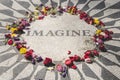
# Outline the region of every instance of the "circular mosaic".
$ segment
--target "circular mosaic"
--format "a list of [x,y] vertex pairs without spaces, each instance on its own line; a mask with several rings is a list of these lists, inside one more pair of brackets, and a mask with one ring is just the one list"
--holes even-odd
[[[77,61],[85,61],[89,63],[92,63],[94,58],[97,56],[99,56],[99,54],[98,50],[103,51],[107,51],[104,45],[104,42],[107,41],[111,40],[112,38],[111,34],[113,34],[113,32],[106,29],[104,29],[105,24],[101,21],[96,18],[93,18],[83,11],[77,9],[76,6],[69,6],[66,8],[62,8],[60,5],[58,8],[45,6],[42,4],[38,6],[37,6],[35,10],[36,11],[30,12],[32,13],[26,12],[26,14],[28,17],[28,19],[21,19],[17,21],[14,21],[13,24],[9,25],[6,25],[6,27],[10,32],[10,33],[5,35],[6,40],[6,44],[10,45],[15,46],[20,53],[26,55],[24,56],[27,60],[32,61],[33,64],[36,64],[36,62],[40,62],[43,61],[43,63],[45,66],[49,66],[54,65],[53,61],[61,61],[68,67],[75,69],[77,68],[75,64],[72,62]],[[58,72],[59,71],[64,74],[63,76],[65,77],[67,72],[62,71],[62,67],[61,63],[57,64],[55,62],[55,65],[60,65],[56,68],[58,68]],[[75,37],[76,35],[81,36],[81,34],[82,32],[82,36],[86,37],[86,39],[85,39],[82,37]],[[57,15],[61,16],[61,14],[63,18],[57,18],[57,20],[54,19],[58,16]],[[39,20],[43,20],[45,16],[46,17],[47,16],[50,15],[49,17],[45,18],[45,20],[40,22]],[[69,15],[67,14],[62,15],[64,14],[62,13],[67,13],[71,14],[72,16],[67,17]],[[43,33],[43,31],[38,31],[42,29],[46,31],[46,34]],[[43,38],[43,39],[38,36],[45,36],[49,38]],[[73,38],[64,38],[68,36],[73,36]],[[67,30],[67,33],[65,34],[63,30]],[[62,31],[62,33],[61,34],[57,34],[60,33],[57,31]],[[71,50],[74,52],[72,56],[71,54]],[[52,31],[48,30],[47,26],[49,26],[49,30],[50,28],[51,30]],[[68,50],[68,52],[66,55],[65,51]],[[59,38],[60,36],[64,36],[63,38]],[[29,44],[30,47],[29,48],[26,44]],[[80,49],[80,45],[84,50]],[[57,58],[56,54],[60,55]],[[80,53],[82,53],[82,57],[81,58]],[[27,30],[27,32],[24,32],[24,30]],[[88,25],[93,25],[92,27]],[[97,28],[92,28],[94,26]],[[80,32],[78,32],[74,31],[76,30]],[[86,47],[90,49],[85,49]],[[72,15],[76,15],[77,16],[74,16]],[[84,25],[81,27],[79,26]],[[21,35],[26,34],[23,36]],[[55,37],[53,36],[58,35]],[[71,55],[70,56],[66,56],[69,55]],[[81,19],[80,21],[78,20]],[[40,27],[35,27],[38,26]],[[62,30],[59,29],[64,29]],[[37,41],[39,40],[40,42]],[[47,44],[49,45],[44,45]],[[89,30],[88,28],[89,26]],[[32,45],[32,49],[31,47]]]
[[[81,79],[85,80],[90,79],[96,79],[100,80],[104,79],[107,80],[108,76],[116,80],[119,78],[119,75],[113,71],[111,71],[112,67],[111,65],[117,65],[115,69],[119,70],[117,66],[119,66],[117,59],[119,56],[114,52],[119,51],[118,44],[116,44],[118,36],[116,35],[117,25],[112,28],[116,28],[116,30],[107,28],[112,26],[112,24],[118,25],[119,17],[113,16],[119,14],[117,6],[120,1],[112,2],[114,3],[109,2],[110,5],[105,4],[107,7],[102,7],[97,4],[103,5],[103,3],[107,3],[108,1],[85,1],[78,1],[66,0],[69,2],[63,1],[58,1],[58,6],[56,5],[56,1],[49,0],[49,1],[45,0],[35,1],[32,0],[28,1],[21,1],[17,0],[13,1],[10,0],[9,2],[1,0],[0,6],[4,9],[0,9],[0,13],[5,17],[1,18],[1,29],[0,33],[6,33],[0,36],[2,37],[4,35],[4,39],[3,43],[0,43],[1,47],[1,54],[0,64],[1,64],[0,68],[1,72],[0,75],[0,79],[11,80],[25,79],[38,80],[44,80],[50,79],[49,73],[51,77],[52,75],[51,80],[55,77],[56,80],[59,78],[58,72],[61,75],[60,80],[70,80],[74,79],[78,80]],[[112,12],[108,14],[110,8],[117,8]],[[102,74],[107,72],[111,75],[103,76]],[[115,46],[111,48],[111,44],[113,41]],[[29,75],[29,73],[33,77],[24,77]],[[66,3],[64,8],[62,4]],[[101,72],[98,72],[94,69],[97,69]],[[99,10],[95,11],[94,12],[94,8]],[[96,6],[91,4],[96,3]],[[42,4],[38,4],[39,1]],[[46,2],[50,2],[50,6],[48,3]],[[11,5],[7,5],[8,2]],[[114,33],[111,31],[115,31],[115,35]],[[16,51],[15,55],[13,51]],[[93,64],[87,64],[91,62]],[[23,75],[24,71],[26,75]],[[89,72],[93,72],[90,75]],[[12,71],[13,75],[10,74]],[[114,35],[112,39],[112,34]],[[104,15],[102,14],[104,11]],[[89,6],[91,5],[94,7]],[[111,67],[110,69],[109,64]],[[4,44],[6,45],[1,45]]]

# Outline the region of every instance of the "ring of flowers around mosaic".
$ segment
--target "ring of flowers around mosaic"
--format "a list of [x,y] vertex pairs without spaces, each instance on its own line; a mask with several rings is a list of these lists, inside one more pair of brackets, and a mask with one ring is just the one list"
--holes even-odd
[[[105,27],[105,24],[101,21],[99,19],[93,18],[88,15],[83,11],[77,9],[76,6],[69,6],[66,8],[59,7],[57,8],[45,6],[41,4],[41,5],[36,7],[35,11],[31,12],[32,13],[26,12],[27,19],[19,19],[18,21],[12,22],[14,23],[10,25],[6,25],[6,27],[10,32],[9,34],[5,34],[6,46],[7,44],[16,47],[20,54],[24,54],[24,56],[27,60],[31,61],[34,66],[36,63],[43,62],[44,65],[48,67],[49,70],[56,70],[64,77],[65,77],[67,73],[67,69],[70,68],[75,69],[77,68],[74,62],[79,61],[84,61],[88,63],[92,63],[94,58],[97,56],[99,56],[99,51],[103,51],[103,52],[107,51],[105,47],[104,42],[112,39],[112,36],[110,36],[114,33],[111,31],[109,31],[103,27]],[[88,50],[84,53],[84,57],[82,59],[81,57],[77,55],[71,56],[67,59],[66,59],[64,63],[58,64],[54,64],[51,58],[47,57],[44,60],[42,57],[35,54],[34,55],[34,50],[26,46],[26,41],[23,40],[23,41],[20,40],[21,36],[24,32],[23,30],[28,29],[30,29],[27,27],[31,25],[29,24],[36,20],[43,20],[45,16],[50,15],[54,17],[54,16],[58,15],[62,15],[64,12],[69,13],[72,15],[79,15],[79,18],[89,24],[94,25],[97,29],[94,35],[93,37],[92,35],[92,39],[96,44],[96,49],[92,50]],[[70,49],[68,52],[68,55],[72,54],[71,53]]]

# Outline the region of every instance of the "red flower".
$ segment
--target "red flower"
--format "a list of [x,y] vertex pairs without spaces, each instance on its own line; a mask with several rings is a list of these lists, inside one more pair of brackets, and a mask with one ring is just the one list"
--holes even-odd
[[52,59],[50,58],[45,58],[44,62],[42,63],[46,66],[50,66],[48,65],[52,64]]
[[67,59],[65,62],[66,65],[69,66],[73,65],[73,61],[71,59]]
[[34,52],[33,49],[31,49],[28,51],[27,52],[31,54]]
[[74,61],[79,61],[81,59],[80,56],[76,55],[74,55]]
[[110,34],[108,30],[104,30],[104,33],[108,35]]
[[89,58],[93,57],[92,58],[95,56],[94,55],[92,52],[92,50],[87,50],[84,54],[84,59]]
[[71,54],[71,51],[68,51],[68,55]]
[[73,69],[77,69],[76,65],[72,65],[71,68]]
[[29,51],[27,51],[24,57],[28,60],[32,60],[34,58],[32,57],[33,51],[32,53],[30,49]]
[[105,26],[105,24],[101,21],[100,20],[100,25],[103,26]]
[[109,31],[110,34],[113,34],[113,31]]
[[84,54],[86,55],[90,55],[91,54],[91,50],[87,50]]
[[99,44],[99,49],[104,52],[106,52],[107,51],[104,45],[102,43],[100,46]]
[[72,56],[69,57],[71,61],[74,61],[74,57]]
[[72,60],[71,59],[67,59],[65,62],[65,64],[69,67],[73,69],[76,69],[77,68],[76,65],[74,65]]
[[86,18],[87,16],[88,15],[84,12],[80,14],[80,19]]
[[89,58],[90,58],[90,56],[85,54],[84,57],[84,59]]
[[5,34],[5,38],[11,38],[11,34]]
[[18,50],[23,47],[23,44],[21,43],[16,43],[16,47]]
[[90,59],[92,58],[87,58],[86,57],[85,62],[90,63],[94,62]]
[[41,20],[45,17],[43,16],[39,16],[39,18],[37,19]]
[[7,43],[9,44],[7,45],[12,45],[13,44],[13,40],[11,39],[9,39]]
[[77,55],[73,55],[75,56],[71,56],[69,57],[71,61],[79,61],[81,58]]
[[92,51],[95,56],[99,56],[99,52],[96,50],[94,50]]
[[102,39],[103,41],[104,37],[103,35],[99,35],[99,37],[98,35],[99,39]]

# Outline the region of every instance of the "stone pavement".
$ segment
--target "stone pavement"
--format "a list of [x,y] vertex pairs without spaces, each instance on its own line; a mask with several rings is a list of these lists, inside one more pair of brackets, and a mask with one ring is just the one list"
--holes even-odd
[[[0,80],[120,80],[120,6],[120,0],[5,0],[0,0]],[[40,5],[38,4],[42,3],[49,6],[51,5],[51,1],[54,6],[60,5],[60,4],[65,7],[68,5],[71,6],[73,5],[77,5],[78,8],[88,13],[90,16],[99,18],[101,20],[106,23],[106,28],[113,31],[114,33],[113,38],[114,39],[110,41],[105,43],[108,50],[108,52],[102,53],[101,52],[101,56],[98,58],[96,58],[96,62],[92,63],[94,64],[80,63],[78,62],[76,63],[78,68],[77,70],[69,69],[68,72],[68,76],[65,78],[61,77],[58,72],[54,71],[46,71],[46,67],[40,64],[35,65],[29,64],[31,63],[26,62],[23,56],[19,55],[18,51],[14,48],[4,44],[4,34],[8,32],[4,26],[6,25],[6,23],[10,24],[15,20],[18,18],[22,18],[26,17],[24,15],[25,11],[29,11],[30,12],[34,10],[35,6],[36,5]],[[69,5],[68,3],[70,1]]]

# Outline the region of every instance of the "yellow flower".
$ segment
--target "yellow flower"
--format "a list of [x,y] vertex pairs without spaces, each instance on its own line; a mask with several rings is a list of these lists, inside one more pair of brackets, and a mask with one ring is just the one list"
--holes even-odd
[[20,54],[24,54],[28,51],[27,50],[26,48],[20,48]]
[[40,17],[38,16],[34,16],[35,19],[38,19]]
[[15,42],[14,44],[13,42],[12,46],[16,46]]
[[15,33],[13,32],[18,30],[19,29],[15,28],[10,28],[11,33]]
[[34,13],[35,16],[38,16],[39,15],[39,11],[37,10],[35,10]]
[[9,31],[10,28],[10,25],[6,25],[6,27]]
[[75,8],[72,8],[70,13],[73,14],[74,14]]
[[96,29],[96,34],[99,34],[103,31],[99,29],[97,31]]
[[95,18],[94,19],[94,23],[97,25],[101,24],[100,23],[99,19]]
[[12,33],[11,36],[12,37],[17,37],[17,34]]
[[69,14],[71,11],[70,7],[67,11]]
[[42,11],[45,13],[47,13],[47,11],[43,5],[41,12]]

